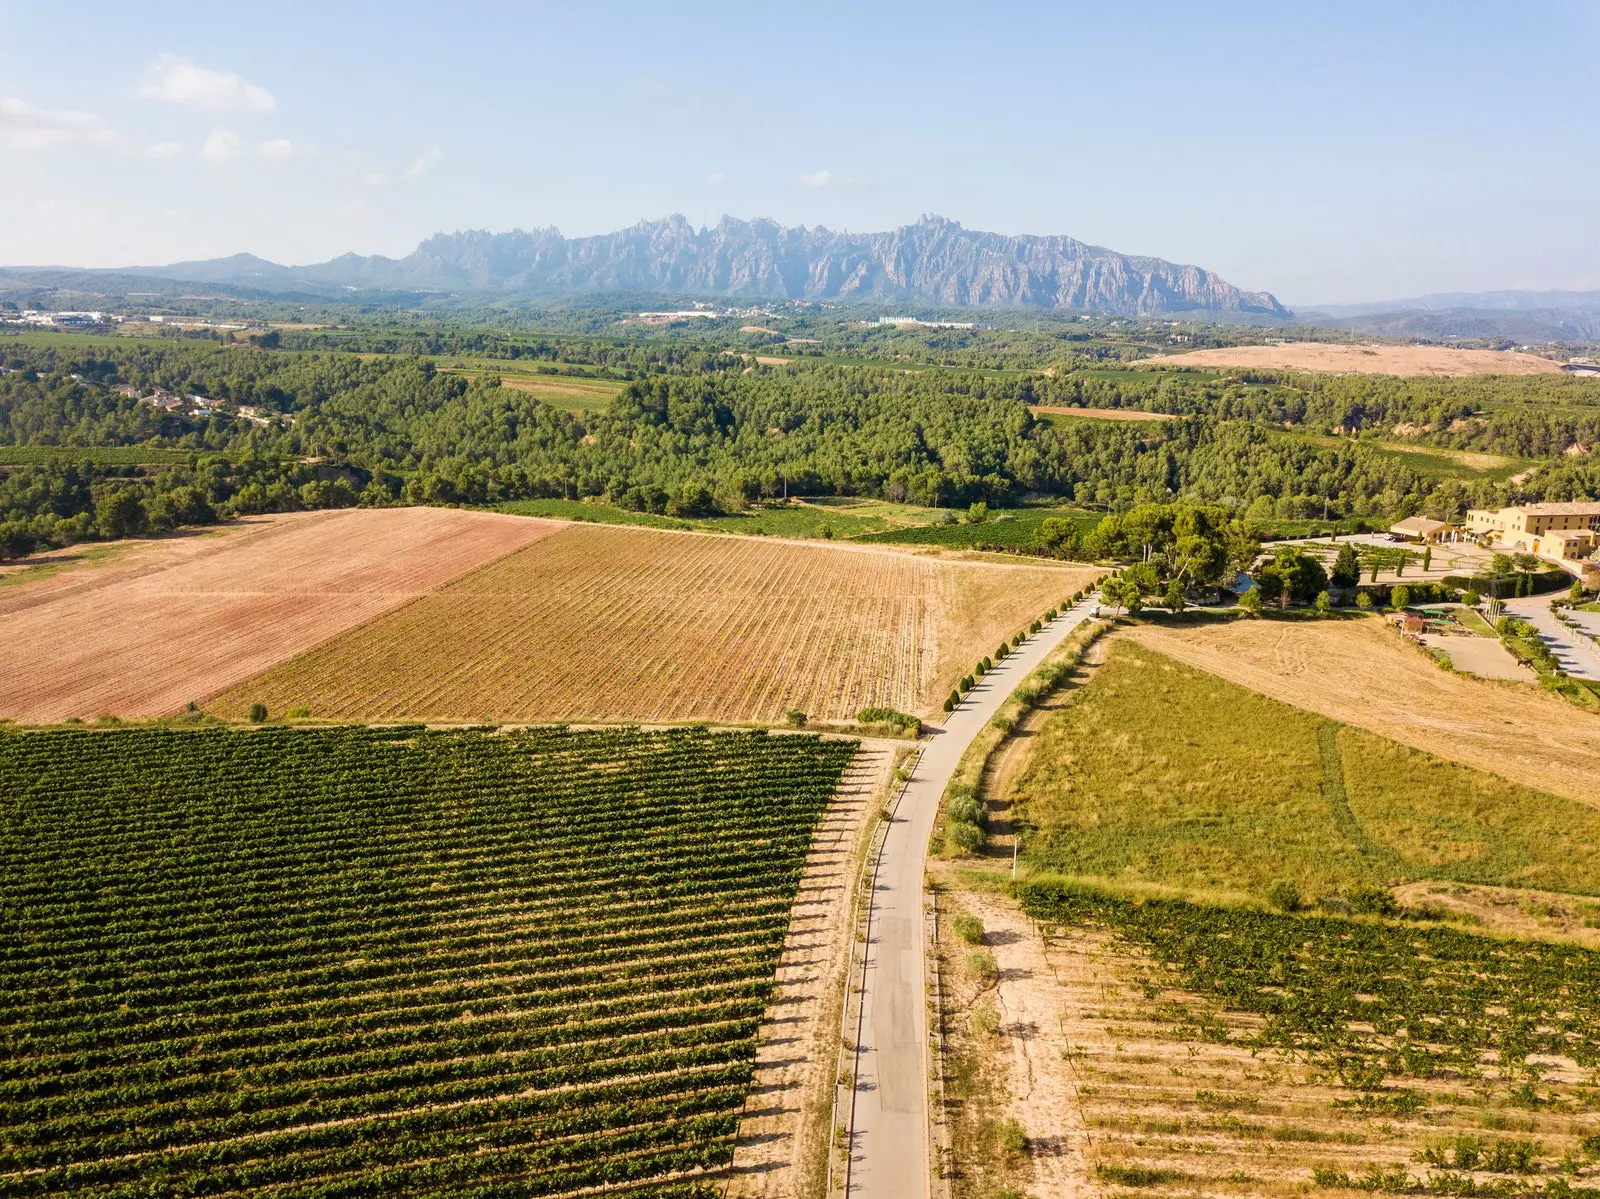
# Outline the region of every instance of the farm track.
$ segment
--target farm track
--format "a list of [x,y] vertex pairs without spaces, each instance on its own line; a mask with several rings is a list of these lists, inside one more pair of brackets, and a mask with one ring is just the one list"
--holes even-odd
[[1056,567],[954,562],[894,551],[580,524],[481,568],[454,583],[283,663],[207,705],[221,715],[239,716],[255,701],[277,711],[301,706],[330,719],[556,721],[591,719],[777,721],[791,708],[827,719],[849,719],[865,705],[926,713],[985,649],[1080,586],[1086,572]]
[[110,714],[128,717],[163,716],[258,673],[269,665],[421,595],[495,557],[565,528],[560,524],[488,513],[414,508],[330,511],[271,518],[211,537],[174,539],[140,548],[124,564],[74,571],[12,589],[0,599],[0,633],[9,648],[0,665],[0,717],[37,723]]

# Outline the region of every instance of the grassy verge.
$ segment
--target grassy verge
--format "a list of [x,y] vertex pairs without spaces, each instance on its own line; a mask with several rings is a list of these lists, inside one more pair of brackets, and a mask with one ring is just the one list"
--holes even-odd
[[1008,700],[971,743],[960,760],[944,795],[944,815],[935,831],[935,842],[943,845],[945,854],[958,854],[966,851],[953,837],[959,835],[951,826],[960,822],[950,819],[949,808],[953,800],[975,798],[991,755],[998,749],[1028,710],[1058,687],[1081,661],[1089,646],[1111,627],[1110,622],[1096,621],[1082,626],[1067,637],[1016,688]]

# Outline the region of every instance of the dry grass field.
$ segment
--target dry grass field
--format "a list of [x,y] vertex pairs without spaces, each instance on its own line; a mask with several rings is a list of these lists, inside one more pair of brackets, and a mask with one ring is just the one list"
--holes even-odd
[[1363,620],[1307,622],[1243,621],[1217,625],[1135,628],[1126,635],[1174,658],[1261,693],[1445,758],[1486,770],[1510,780],[1600,805],[1600,720],[1556,697],[1520,684],[1467,678],[1445,673],[1374,617]]
[[1424,346],[1366,345],[1294,343],[1280,346],[1261,345],[1192,351],[1148,360],[1144,365],[1214,368],[1244,367],[1277,370],[1403,375],[1523,375],[1560,372],[1559,363],[1523,353]]
[[491,559],[566,527],[559,523],[486,513],[416,508],[387,510],[343,510],[254,518],[215,533],[128,545],[105,565],[83,564],[31,581],[20,581],[0,591],[0,717],[38,723],[111,714],[124,717],[159,717],[257,674],[270,665],[436,587]]
[[1130,409],[1030,405],[1031,412],[1039,416],[1058,416],[1070,418],[1097,419],[1119,421],[1163,421],[1175,419],[1169,414]]
[[790,708],[826,719],[852,718],[862,706],[883,705],[928,715],[981,654],[1084,584],[1093,572],[1056,566],[957,562],[874,548],[670,532],[619,526],[577,525],[280,665],[222,696],[207,709],[235,717],[259,700],[275,713],[303,707],[319,719],[558,720],[781,720]]

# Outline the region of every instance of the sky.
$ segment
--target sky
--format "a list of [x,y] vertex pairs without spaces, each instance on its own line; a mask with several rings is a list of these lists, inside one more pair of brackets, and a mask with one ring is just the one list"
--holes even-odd
[[0,264],[126,266],[251,252],[280,263],[308,263],[348,252],[402,256],[433,231],[557,227],[569,237],[600,233],[676,212],[708,225],[725,213],[835,229],[884,230],[935,212],[976,230],[1067,234],[1093,244],[1200,265],[1292,304],[1359,302],[1451,291],[1600,288],[1600,1],[1336,3],[746,4],[343,3],[209,6],[0,0]]

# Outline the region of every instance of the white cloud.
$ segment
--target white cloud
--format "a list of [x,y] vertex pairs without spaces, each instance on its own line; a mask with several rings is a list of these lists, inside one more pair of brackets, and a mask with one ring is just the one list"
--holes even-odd
[[275,98],[264,88],[250,83],[237,74],[198,66],[182,56],[167,53],[161,55],[146,67],[143,80],[134,93],[138,98],[188,106],[207,112],[228,112],[232,111],[265,112],[275,108]]
[[201,153],[207,160],[219,163],[226,162],[238,157],[243,151],[243,142],[239,135],[231,130],[219,128],[212,131],[203,145]]
[[839,182],[839,177],[829,170],[820,170],[812,172],[805,172],[799,175],[798,180],[801,186],[814,189],[821,189],[829,187]]
[[708,175],[706,181],[709,186],[720,186],[724,184],[726,179],[724,172],[718,171]]
[[433,147],[413,162],[407,172],[407,178],[413,180],[419,178],[441,159],[442,154],[438,147]]
[[276,138],[259,143],[256,148],[256,153],[260,158],[272,162],[281,162],[289,160],[293,154],[293,147],[291,141],[285,138]]
[[367,186],[375,189],[387,187],[391,181],[390,177],[386,172],[379,170],[374,170],[366,173],[363,180]]
[[144,144],[119,133],[100,115],[81,111],[44,109],[16,97],[0,97],[0,148],[24,153],[46,151],[69,146],[84,146],[101,148],[123,156],[168,159],[182,153],[182,144],[175,142]]

